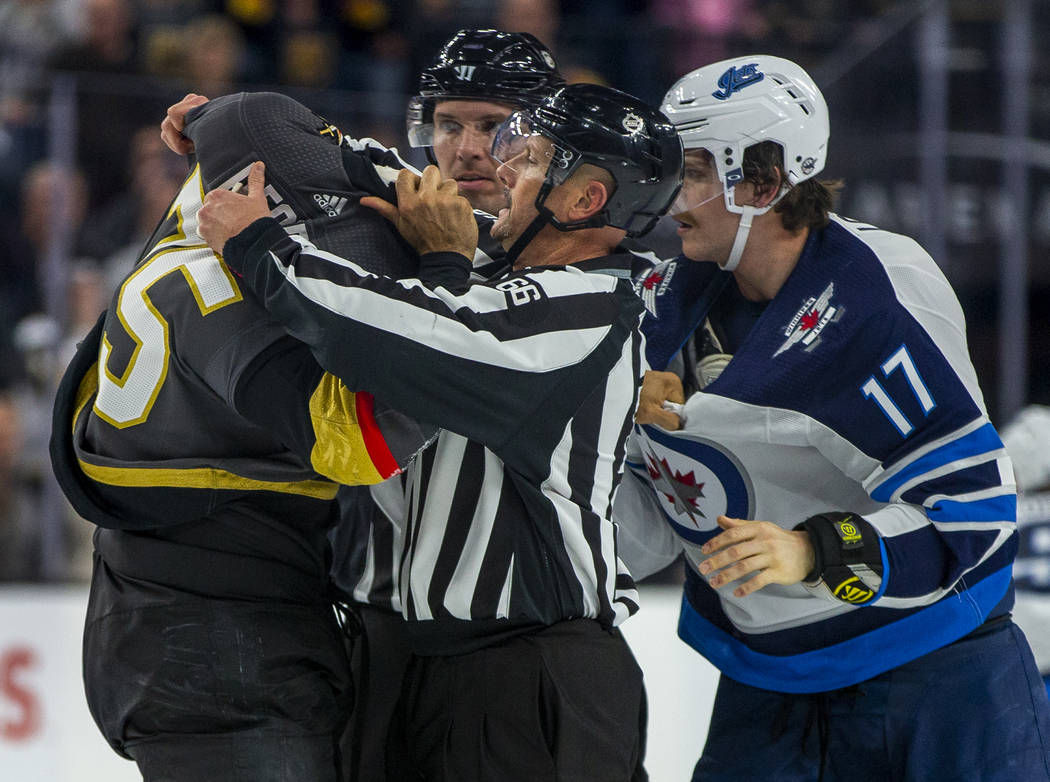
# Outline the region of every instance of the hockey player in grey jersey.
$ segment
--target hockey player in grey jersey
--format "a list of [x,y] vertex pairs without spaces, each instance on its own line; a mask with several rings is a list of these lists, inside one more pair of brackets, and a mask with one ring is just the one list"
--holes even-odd
[[79,348],[57,395],[51,452],[56,475],[78,513],[98,525],[84,645],[84,678],[90,709],[101,731],[116,751],[136,761],[145,781],[340,782],[338,741],[352,701],[350,673],[329,590],[327,531],[337,520],[336,493],[339,484],[369,484],[397,474],[433,434],[364,393],[353,390],[322,370],[303,344],[287,335],[198,236],[198,215],[205,190],[242,184],[251,161],[262,155],[272,162],[265,208],[291,231],[357,259],[375,271],[399,275],[417,272],[418,257],[381,218],[359,204],[363,194],[388,197],[395,158],[381,146],[352,140],[293,100],[274,94],[241,95],[220,99],[199,110],[188,131],[201,147],[190,175],[99,323]]

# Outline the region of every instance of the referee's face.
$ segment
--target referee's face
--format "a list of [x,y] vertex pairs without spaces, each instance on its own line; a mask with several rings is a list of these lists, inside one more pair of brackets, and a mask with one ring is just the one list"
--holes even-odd
[[490,230],[491,236],[500,242],[508,250],[537,215],[536,198],[545,180],[555,147],[550,140],[538,134],[534,134],[527,137],[517,153],[505,160],[496,171],[500,180],[506,188],[506,199],[504,207],[499,210],[497,219]]

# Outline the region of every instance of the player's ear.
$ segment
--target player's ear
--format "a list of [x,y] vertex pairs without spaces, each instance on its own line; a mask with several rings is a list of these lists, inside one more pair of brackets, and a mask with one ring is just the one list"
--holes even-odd
[[775,198],[779,192],[783,181],[783,172],[777,167],[773,166],[770,170],[770,177],[768,181],[761,183],[749,183],[753,191],[752,196],[748,203],[757,208],[761,208],[769,205]]

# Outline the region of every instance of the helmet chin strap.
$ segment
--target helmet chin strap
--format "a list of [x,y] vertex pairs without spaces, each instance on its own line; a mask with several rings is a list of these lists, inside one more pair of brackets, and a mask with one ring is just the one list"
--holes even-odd
[[545,210],[541,210],[506,252],[506,258],[511,266],[515,265],[519,256],[530,242],[549,221],[551,215]]
[[739,264],[752,226],[752,222],[755,216],[762,215],[774,208],[777,203],[784,197],[790,188],[786,185],[783,185],[775,196],[766,206],[756,207],[744,204],[736,208],[740,209],[741,218],[734,242],[727,260],[721,267],[725,271],[735,271]]
[[552,222],[553,214],[545,205],[546,198],[553,188],[553,183],[547,178],[536,195],[535,206],[538,213],[506,252],[506,258],[511,266],[515,265],[520,255],[531,241],[547,224]]
[[767,210],[759,210],[747,204],[741,207],[741,217],[734,242],[727,260],[722,266],[723,270],[731,272],[735,270],[739,264],[743,252],[750,232],[754,216]]

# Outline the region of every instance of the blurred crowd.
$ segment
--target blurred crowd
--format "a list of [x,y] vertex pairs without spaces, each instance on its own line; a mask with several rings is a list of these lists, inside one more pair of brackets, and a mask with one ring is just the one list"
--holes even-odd
[[165,107],[190,91],[212,97],[238,90],[276,89],[293,95],[349,132],[403,148],[403,113],[419,69],[457,28],[490,26],[531,32],[550,45],[569,80],[606,83],[655,102],[678,73],[734,53],[770,49],[811,69],[849,34],[855,36],[902,4],[887,0],[453,0],[0,0],[0,263],[0,581],[84,579],[90,571],[90,527],[71,516],[51,478],[47,455],[51,394],[77,339],[89,329],[181,184],[187,164],[162,146],[158,129]]

